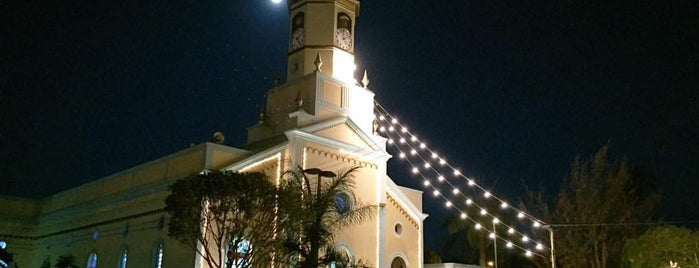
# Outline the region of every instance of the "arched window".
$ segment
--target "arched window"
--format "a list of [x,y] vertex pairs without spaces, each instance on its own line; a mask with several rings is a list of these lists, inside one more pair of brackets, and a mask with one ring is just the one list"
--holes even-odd
[[128,253],[126,249],[124,249],[119,256],[118,261],[118,268],[125,268],[127,267]]
[[229,242],[226,249],[226,263],[230,262],[232,263],[231,267],[245,267],[248,260],[248,254],[250,254],[252,250],[252,246],[248,240],[241,238],[232,238]]
[[352,21],[350,17],[347,14],[343,13],[338,13],[337,18],[337,29],[347,29],[349,32],[350,34],[352,31]]
[[292,34],[296,29],[300,28],[303,28],[304,26],[304,13],[302,12],[300,12],[295,15],[294,16],[292,20]]
[[156,268],[162,268],[162,264],[164,251],[163,243],[158,243],[154,251],[154,256],[153,267]]
[[352,205],[354,201],[351,194],[348,192],[344,191],[339,193],[334,197],[334,201],[335,211],[340,214],[344,214],[349,212],[353,209]]
[[96,268],[97,266],[98,261],[97,257],[97,253],[93,251],[93,252],[89,254],[87,262],[86,268]]
[[400,256],[396,256],[392,261],[391,264],[391,268],[407,268],[407,266],[404,260]]
[[344,246],[336,246],[333,250],[332,254],[334,254],[333,258],[334,260],[330,262],[329,268],[341,268],[352,267],[353,261],[354,263],[353,255],[348,247]]

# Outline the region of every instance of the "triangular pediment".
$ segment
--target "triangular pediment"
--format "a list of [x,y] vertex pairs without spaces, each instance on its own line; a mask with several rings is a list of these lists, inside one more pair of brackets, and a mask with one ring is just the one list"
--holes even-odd
[[314,124],[301,129],[302,131],[321,137],[357,147],[360,148],[370,148],[373,150],[379,150],[384,148],[379,144],[384,141],[378,141],[362,131],[349,117],[339,117],[337,118]]
[[338,125],[333,126],[313,132],[313,134],[324,137],[336,140],[345,143],[360,147],[376,147],[372,146],[357,133],[355,129],[352,128],[348,125],[343,123]]

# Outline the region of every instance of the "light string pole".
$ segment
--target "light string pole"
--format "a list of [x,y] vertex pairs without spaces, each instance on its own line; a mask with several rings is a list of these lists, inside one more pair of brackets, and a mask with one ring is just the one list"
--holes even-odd
[[[493,240],[494,256],[494,267],[497,268],[498,266],[498,258],[497,243],[497,239],[495,239]],[[492,222],[493,232],[497,238],[496,222],[494,219]]]
[[554,227],[552,224],[548,224],[543,226],[544,229],[548,230],[549,234],[550,242],[550,254],[551,264],[551,268],[556,268],[556,256],[554,240]]

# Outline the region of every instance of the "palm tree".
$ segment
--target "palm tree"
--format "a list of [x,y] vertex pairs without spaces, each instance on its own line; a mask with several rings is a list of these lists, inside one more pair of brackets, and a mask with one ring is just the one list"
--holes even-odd
[[[284,173],[285,179],[280,187],[279,202],[279,234],[284,242],[284,250],[277,255],[282,256],[281,259],[298,258],[298,266],[309,268],[317,268],[319,264],[333,262],[346,262],[331,250],[334,236],[339,231],[347,227],[359,224],[373,215],[374,206],[364,205],[357,201],[352,199],[349,194],[354,186],[353,176],[360,167],[353,167],[336,175],[335,173],[314,168],[302,170],[298,168]],[[321,249],[327,252],[324,256],[320,256]]]
[[78,267],[75,263],[75,258],[74,256],[70,254],[66,254],[66,255],[59,256],[54,267],[59,268],[78,268]]

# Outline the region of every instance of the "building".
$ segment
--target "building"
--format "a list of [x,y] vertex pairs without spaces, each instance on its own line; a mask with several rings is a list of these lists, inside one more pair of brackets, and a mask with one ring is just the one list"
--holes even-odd
[[386,151],[386,139],[374,133],[374,94],[367,86],[369,82],[365,74],[361,84],[355,80],[354,49],[355,24],[359,11],[359,2],[355,0],[289,0],[290,32],[286,83],[272,88],[268,93],[266,111],[260,113],[258,123],[248,128],[248,143],[240,149],[214,143],[203,143],[40,200],[3,197],[0,219],[0,240],[7,241],[7,249],[15,255],[16,262],[21,267],[40,267],[47,260],[54,264],[57,257],[69,253],[76,257],[77,264],[82,267],[204,267],[196,253],[167,236],[167,216],[163,210],[168,185],[180,178],[205,169],[220,169],[236,171],[262,171],[275,180],[279,180],[282,172],[298,166],[337,170],[352,166],[361,166],[352,197],[379,207],[374,218],[344,231],[336,236],[336,246],[346,251],[352,260],[371,267],[423,267],[423,219],[421,191],[397,186],[387,174],[386,164],[390,156]]

